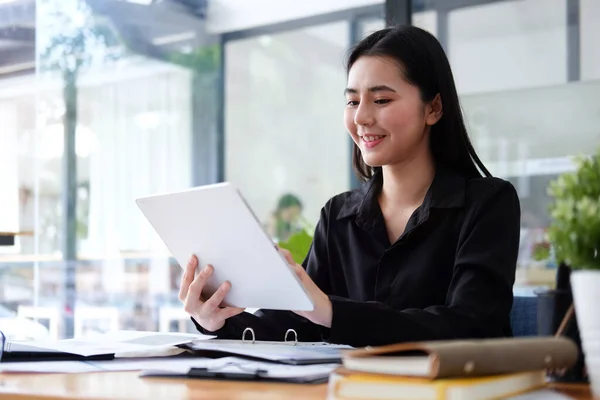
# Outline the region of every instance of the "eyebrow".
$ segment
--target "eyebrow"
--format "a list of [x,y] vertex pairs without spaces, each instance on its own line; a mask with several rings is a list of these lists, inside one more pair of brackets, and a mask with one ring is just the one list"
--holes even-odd
[[[371,87],[367,90],[370,92],[373,92],[390,91],[395,93],[396,91],[390,87],[385,85],[378,85]],[[355,88],[351,88],[347,88],[344,90],[344,94],[355,94],[359,92]]]

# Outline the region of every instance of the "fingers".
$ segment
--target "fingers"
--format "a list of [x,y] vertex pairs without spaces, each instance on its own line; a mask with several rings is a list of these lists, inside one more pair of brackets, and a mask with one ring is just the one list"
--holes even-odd
[[219,308],[225,297],[231,288],[231,284],[228,282],[224,282],[210,298],[202,305],[198,311],[198,316],[201,318],[222,321],[239,314],[245,309],[232,307]]
[[210,298],[203,304],[201,312],[204,315],[208,315],[213,313],[220,305],[231,288],[231,284],[228,282],[224,282]]
[[213,271],[213,267],[211,265],[207,265],[206,267],[201,270],[199,274],[195,277],[193,281],[189,286],[187,297],[188,301],[191,300],[199,302],[201,293],[207,281],[210,277]]
[[304,279],[307,275],[306,271],[304,269],[301,265],[297,264],[292,264],[294,265],[291,265],[298,278],[302,281],[304,281]]
[[287,249],[283,249],[278,247],[277,248],[279,252],[286,260],[289,264],[294,265],[296,264],[296,262],[293,258],[292,254]]
[[194,254],[190,259],[186,267],[182,280],[181,287],[179,293],[179,298],[184,304],[184,310],[191,315],[201,320],[220,322],[239,314],[243,312],[244,308],[227,307],[223,308],[219,308],[228,292],[230,291],[232,285],[228,282],[224,282],[208,300],[204,301],[201,295],[203,289],[214,270],[212,266],[208,265],[200,271],[198,275],[195,274],[199,264],[197,258]]
[[198,265],[198,260],[196,256],[192,255],[184,271],[184,272],[179,293],[179,300],[183,302],[186,299],[190,284],[193,282],[195,276],[195,272]]

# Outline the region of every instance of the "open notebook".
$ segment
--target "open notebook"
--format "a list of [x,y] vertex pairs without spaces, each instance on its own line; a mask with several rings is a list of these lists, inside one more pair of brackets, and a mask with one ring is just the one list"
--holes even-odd
[[351,346],[330,344],[323,342],[298,342],[296,332],[290,328],[286,333],[283,341],[255,341],[254,330],[249,327],[244,330],[241,340],[235,340],[215,339],[207,341],[195,341],[185,346],[199,355],[231,355],[247,357],[286,364],[297,365],[341,363],[342,357],[342,351],[353,349]]
[[83,339],[72,339],[18,342],[19,341],[5,341],[2,361],[29,360],[38,359],[42,360],[75,359],[89,358],[98,359],[104,359],[118,357],[142,357],[172,355],[186,351],[176,346],[182,345],[196,341],[205,340],[214,338],[214,336],[199,334],[171,333],[140,331],[116,331],[103,334],[90,336]]
[[[342,351],[352,349],[350,346],[329,344],[321,342],[298,342],[294,331],[290,329],[284,341],[277,342],[255,341],[251,327],[244,332],[251,332],[252,339],[230,340],[221,340],[211,336],[200,334],[172,333],[133,331],[118,331],[80,339],[69,339],[53,341],[7,342],[3,358],[4,361],[27,360],[66,360],[89,359],[108,359],[124,357],[151,357],[177,354],[186,351],[202,356],[240,356],[292,365],[340,363]],[[294,337],[294,341],[286,339]]]

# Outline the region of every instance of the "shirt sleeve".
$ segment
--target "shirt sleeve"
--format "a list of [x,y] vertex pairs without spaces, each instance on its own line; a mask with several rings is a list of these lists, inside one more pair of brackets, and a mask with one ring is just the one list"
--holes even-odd
[[[192,318],[193,323],[200,332],[209,335],[215,335],[221,339],[241,339],[245,328],[250,327],[254,332],[256,340],[277,341],[284,341],[287,330],[292,329],[296,332],[298,342],[314,342],[323,341],[327,334],[328,330],[313,323],[307,319],[290,311],[261,309],[254,314],[245,312],[228,319],[225,324],[220,330],[213,332],[208,331],[203,328]],[[320,218],[315,229],[313,240],[306,257],[302,264],[313,281],[326,293],[330,293],[329,270],[327,266],[327,217],[326,206],[322,209]],[[287,338],[293,340],[293,334]],[[252,339],[249,335],[245,339]],[[276,284],[275,281],[269,284]]]
[[519,199],[513,186],[507,181],[484,194],[479,206],[466,218],[460,233],[451,282],[444,305],[434,306],[423,309],[409,309],[399,310],[378,302],[358,302],[335,296],[330,296],[333,312],[329,341],[357,346],[378,345],[408,341],[435,340],[508,336],[512,333],[508,329],[513,297],[512,290],[515,278],[519,239],[520,211]]

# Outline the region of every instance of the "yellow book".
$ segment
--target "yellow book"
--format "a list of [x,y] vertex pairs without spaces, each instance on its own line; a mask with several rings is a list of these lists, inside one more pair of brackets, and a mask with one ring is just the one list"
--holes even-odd
[[446,379],[433,379],[414,377],[405,377],[389,375],[364,373],[356,373],[340,367],[332,373],[329,383],[329,400],[349,400],[358,399],[381,400],[462,400],[495,399],[508,397],[544,386],[546,382],[546,375],[545,370],[479,377]]

